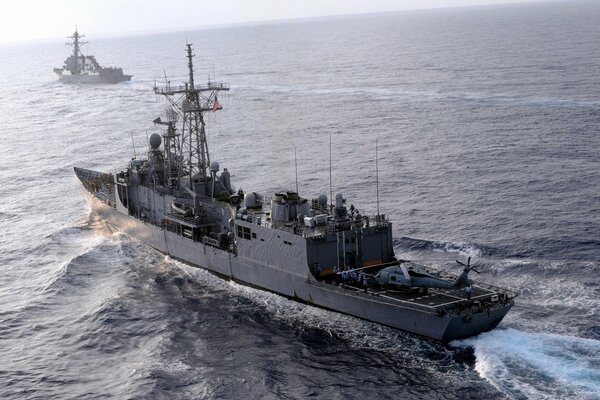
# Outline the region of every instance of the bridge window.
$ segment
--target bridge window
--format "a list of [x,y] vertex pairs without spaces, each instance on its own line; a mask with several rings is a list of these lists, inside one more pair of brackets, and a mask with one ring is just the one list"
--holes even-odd
[[237,225],[236,228],[236,233],[239,238],[249,239],[249,241],[252,237],[256,238],[256,234],[251,232],[250,228]]

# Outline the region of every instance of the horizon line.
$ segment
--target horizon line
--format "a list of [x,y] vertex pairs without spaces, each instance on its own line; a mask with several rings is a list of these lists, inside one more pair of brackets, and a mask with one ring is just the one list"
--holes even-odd
[[[93,35],[100,39],[105,38],[131,37],[134,36],[147,36],[163,34],[217,29],[233,27],[256,26],[305,21],[354,17],[422,11],[426,12],[438,10],[449,10],[473,8],[487,8],[510,5],[515,6],[533,3],[554,2],[563,2],[566,0],[524,0],[515,2],[513,1],[499,0],[499,3],[487,4],[436,6],[431,7],[413,8],[386,11],[360,12],[344,14],[328,14],[315,16],[257,20],[190,26],[179,28],[169,28],[162,30],[147,29],[127,31],[105,32],[85,32],[86,36]],[[0,46],[10,46],[24,44],[34,44],[54,42],[65,39],[68,36],[55,36],[42,38],[22,39],[4,41],[0,41]]]

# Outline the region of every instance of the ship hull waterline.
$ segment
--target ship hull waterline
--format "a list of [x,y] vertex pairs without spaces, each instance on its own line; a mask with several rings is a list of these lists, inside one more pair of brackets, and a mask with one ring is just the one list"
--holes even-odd
[[469,337],[496,328],[514,303],[505,304],[487,312],[482,312],[465,317],[464,315],[442,316],[432,312],[426,312],[386,301],[360,291],[350,291],[340,287],[319,282],[310,276],[309,269],[304,277],[239,257],[232,253],[197,242],[125,214],[98,199],[82,187],[87,202],[92,211],[110,226],[174,259],[208,271],[220,277],[244,285],[274,293],[296,301],[367,320],[446,343],[458,339]]
[[83,74],[75,75],[69,75],[57,74],[59,81],[63,83],[72,84],[116,84],[122,82],[130,81],[133,75],[123,75],[119,77],[104,76],[96,75],[87,75]]

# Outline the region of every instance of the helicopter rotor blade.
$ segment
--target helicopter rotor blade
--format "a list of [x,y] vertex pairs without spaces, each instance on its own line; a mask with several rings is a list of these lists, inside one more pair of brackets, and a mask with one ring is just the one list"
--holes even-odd
[[470,266],[471,257],[468,257],[467,262],[466,264],[458,260],[456,260],[457,263],[465,268],[465,270],[470,271],[470,270],[474,271],[479,274],[480,274],[480,272],[474,268]]

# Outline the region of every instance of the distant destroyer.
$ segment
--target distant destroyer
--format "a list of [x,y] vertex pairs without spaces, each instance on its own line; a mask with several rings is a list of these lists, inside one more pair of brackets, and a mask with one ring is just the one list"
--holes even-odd
[[57,75],[60,81],[67,83],[117,83],[131,80],[132,75],[125,75],[121,68],[111,67],[103,67],[96,61],[95,57],[90,55],[86,56],[81,53],[80,46],[87,43],[80,40],[85,35],[80,35],[76,29],[73,35],[67,38],[74,40],[65,44],[73,47],[73,53],[66,59],[62,68],[54,68],[54,71]]
[[205,113],[222,109],[216,94],[230,89],[227,85],[213,82],[198,84],[194,81],[192,45],[187,45],[189,81],[181,86],[154,87],[154,92],[167,98],[170,104],[165,121],[158,117],[153,122],[164,130],[162,134],[154,133],[149,138],[149,151],[146,159],[133,159],[125,169],[115,174],[99,172],[76,167],[75,172],[82,184],[87,201],[95,213],[123,232],[178,260],[204,268],[224,278],[280,294],[292,299],[351,315],[445,342],[478,334],[496,327],[513,305],[515,294],[507,290],[471,281],[467,275],[473,270],[468,260],[459,276],[453,276],[395,257],[392,241],[392,226],[384,214],[366,216],[353,206],[347,207],[342,193],[329,200],[324,193],[313,198],[302,198],[296,190],[280,191],[268,199],[252,191],[234,190],[228,170],[210,159],[205,128]]

